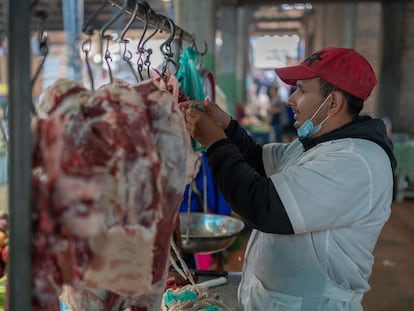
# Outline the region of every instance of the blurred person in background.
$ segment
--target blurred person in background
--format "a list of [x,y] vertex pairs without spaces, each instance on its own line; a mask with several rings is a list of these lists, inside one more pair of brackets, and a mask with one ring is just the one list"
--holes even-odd
[[270,122],[273,132],[273,137],[275,142],[282,142],[282,126],[283,128],[282,122],[284,115],[285,109],[285,105],[279,95],[278,92],[279,89],[277,85],[272,84],[267,87],[267,94],[269,98],[269,106],[268,110]]

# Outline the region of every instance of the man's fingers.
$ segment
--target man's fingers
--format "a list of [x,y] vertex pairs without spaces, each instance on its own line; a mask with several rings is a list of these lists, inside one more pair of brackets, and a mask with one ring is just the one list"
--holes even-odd
[[186,116],[189,118],[193,118],[195,115],[196,117],[196,115],[198,111],[197,109],[193,108],[191,108],[191,107],[187,109],[186,112]]
[[190,128],[194,128],[195,122],[196,124],[198,117],[199,119],[199,114],[203,113],[201,112],[195,108],[189,108],[186,110],[185,117],[187,127],[190,126],[192,127]]
[[211,112],[212,110],[213,104],[209,98],[210,97],[206,97],[204,101],[204,107],[205,107],[207,111]]

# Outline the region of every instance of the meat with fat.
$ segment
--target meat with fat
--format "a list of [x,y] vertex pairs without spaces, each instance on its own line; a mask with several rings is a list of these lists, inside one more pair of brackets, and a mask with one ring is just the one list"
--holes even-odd
[[33,271],[34,285],[33,310],[58,310],[58,298],[64,288],[63,297],[73,310],[121,310],[128,307],[144,308],[158,311],[165,283],[166,269],[171,236],[177,220],[179,205],[186,182],[189,138],[185,129],[184,120],[173,95],[161,89],[156,82],[150,80],[134,86],[118,81],[92,92],[73,81],[61,79],[44,93],[39,104],[40,117],[33,120],[34,147],[33,152],[33,225],[34,231],[33,254]]

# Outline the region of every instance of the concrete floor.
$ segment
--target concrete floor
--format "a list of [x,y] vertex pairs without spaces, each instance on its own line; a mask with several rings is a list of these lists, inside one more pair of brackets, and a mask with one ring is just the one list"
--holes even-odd
[[407,199],[401,203],[394,203],[392,207],[392,214],[390,219],[385,226],[383,231],[379,238],[374,254],[376,259],[373,269],[373,273],[370,280],[371,290],[365,296],[363,302],[365,311],[410,311],[414,310],[414,199]]
[[[371,290],[366,294],[363,300],[364,311],[414,311],[414,199],[407,199],[401,203],[393,203],[391,219],[386,223],[383,231],[380,236],[376,247],[374,251],[375,258],[375,262],[372,275],[370,279]],[[242,266],[244,250],[242,246],[239,250],[226,252],[224,256],[228,259],[223,269],[230,271],[241,271]]]

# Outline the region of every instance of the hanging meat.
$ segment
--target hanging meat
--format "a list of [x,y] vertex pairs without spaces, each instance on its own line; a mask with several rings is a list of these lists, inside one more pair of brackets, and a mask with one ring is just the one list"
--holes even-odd
[[32,201],[34,237],[33,248],[33,277],[34,281],[33,310],[59,310],[59,294],[74,311],[122,310],[129,307],[139,310],[159,310],[164,289],[171,237],[177,221],[179,206],[186,183],[191,177],[189,160],[193,158],[190,141],[186,131],[183,116],[178,108],[177,97],[161,88],[159,82],[149,80],[133,86],[120,81],[104,86],[94,92],[73,81],[62,79],[57,81],[43,94],[39,103],[39,116],[33,120],[34,147],[33,152],[33,197]]

